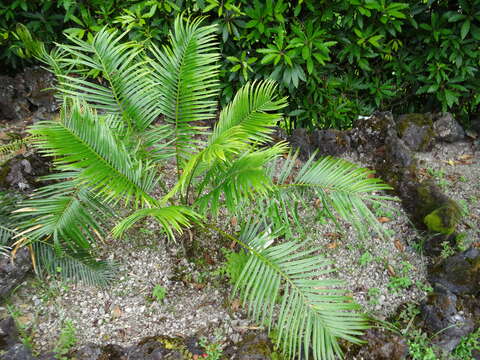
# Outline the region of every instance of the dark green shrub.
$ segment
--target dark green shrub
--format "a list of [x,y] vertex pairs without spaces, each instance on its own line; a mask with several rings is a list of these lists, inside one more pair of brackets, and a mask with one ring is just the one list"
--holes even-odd
[[254,1],[244,0],[137,1],[133,0],[76,2],[72,0],[48,1],[44,0],[34,1],[18,0],[9,5],[0,5],[0,38],[4,45],[2,60],[11,66],[18,64],[18,56],[22,51],[15,32],[16,22],[22,22],[41,40],[49,41],[57,39],[62,29],[86,39],[104,25],[113,25],[129,31],[130,39],[152,41],[164,40],[172,18],[180,12],[208,14],[210,21],[218,24],[221,37],[221,51],[226,61],[221,63],[222,103],[230,101],[235,91],[248,80],[272,78],[280,82],[283,93],[291,97],[286,127],[329,127],[348,128],[358,116],[371,113],[374,109],[391,110],[395,112],[452,111],[468,123],[469,115],[479,112],[480,97],[478,68],[480,57],[480,0],[445,1],[421,0],[388,1],[384,0],[346,0],[322,1],[308,0],[296,2],[281,0]]

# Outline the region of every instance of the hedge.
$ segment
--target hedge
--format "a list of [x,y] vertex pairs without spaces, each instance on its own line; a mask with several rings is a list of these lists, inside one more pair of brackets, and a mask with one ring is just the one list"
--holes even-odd
[[384,0],[300,0],[296,1],[272,0],[261,1],[239,0],[136,1],[132,0],[16,0],[7,5],[0,3],[0,62],[4,69],[15,70],[31,62],[17,32],[17,23],[25,24],[36,39],[46,42],[67,41],[62,33],[87,39],[104,26],[128,30],[129,38],[147,43],[165,40],[175,14],[183,12],[186,16],[202,14],[208,17],[207,21],[218,23],[219,45],[224,56],[222,64],[222,102],[227,102],[238,87],[251,79],[274,78],[279,82],[290,103],[285,127],[330,128],[349,128],[359,115],[366,115],[377,109],[397,112],[452,111],[468,126],[469,119],[479,113],[480,95],[480,79],[478,70],[480,61],[480,0],[460,1],[409,0],[404,2]]

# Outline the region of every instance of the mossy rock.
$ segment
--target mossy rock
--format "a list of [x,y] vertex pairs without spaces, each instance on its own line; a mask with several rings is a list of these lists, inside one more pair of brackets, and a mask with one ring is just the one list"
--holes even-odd
[[433,120],[431,115],[427,114],[413,113],[408,114],[400,115],[397,120],[397,131],[399,136],[402,138],[409,125],[413,124],[419,126],[433,126]]
[[389,112],[378,112],[380,113],[376,113],[368,119],[367,124],[361,126],[368,126],[374,131],[384,134],[386,133],[388,129],[393,123],[393,117],[391,113]]
[[464,251],[470,247],[474,241],[473,240],[467,233],[461,232],[463,233],[454,234],[455,236],[455,244],[458,249],[462,251]]
[[438,283],[445,287],[450,291],[457,295],[463,296],[466,295],[478,296],[480,293],[480,250],[476,248],[470,248],[470,249],[447,258],[436,264],[430,269],[428,278],[431,283]]
[[[237,349],[235,352],[235,358],[241,360],[261,360],[282,359],[283,357],[274,350],[274,346],[266,333],[252,333],[245,336],[243,340],[237,345]],[[227,358],[230,358],[229,350],[226,351]]]
[[458,223],[462,216],[462,213],[460,208],[456,202],[450,199],[446,204],[433,211],[424,217],[424,223],[431,232],[443,234],[447,235],[452,234],[455,230]]
[[452,200],[444,194],[440,188],[434,182],[429,180],[421,183],[416,187],[416,194],[417,196],[415,200],[416,210],[416,216],[420,219],[422,219],[429,214],[439,208],[445,205]]
[[9,185],[6,179],[10,171],[10,167],[7,162],[1,165],[0,166],[0,189],[5,189],[9,187]]
[[428,114],[421,114],[414,113],[410,114],[402,115],[397,120],[396,128],[398,136],[402,139],[409,148],[414,151],[424,151],[429,149],[433,143],[435,137],[433,127],[433,118]]

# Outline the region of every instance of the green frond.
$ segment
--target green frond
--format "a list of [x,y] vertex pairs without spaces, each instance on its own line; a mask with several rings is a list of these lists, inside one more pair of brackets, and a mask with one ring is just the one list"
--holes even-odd
[[61,172],[42,177],[44,181],[50,182],[51,184],[38,189],[26,200],[20,202],[12,217],[16,224],[16,229],[12,232],[14,239],[25,238],[32,247],[36,268],[39,275],[51,274],[83,281],[89,284],[104,286],[114,278],[113,264],[103,261],[98,261],[91,255],[92,245],[105,235],[97,219],[101,216],[111,216],[112,212],[110,208],[102,203],[85,187],[80,186],[78,179],[78,172]]
[[25,200],[14,213],[21,222],[18,227],[19,233],[17,237],[24,236],[33,242],[43,241],[51,243],[60,255],[64,248],[88,250],[104,232],[97,221],[95,216],[110,214],[109,210],[95,198],[87,188],[80,186],[77,179],[79,173],[71,172],[52,175],[44,178],[50,180],[65,180],[61,182],[56,182],[39,189],[32,195],[31,199]]
[[288,150],[286,143],[278,143],[268,149],[246,152],[236,159],[232,161],[220,162],[206,173],[202,182],[198,187],[198,192],[199,196],[194,205],[199,207],[203,213],[207,208],[213,214],[217,214],[220,204],[224,202],[229,210],[234,211],[237,205],[245,199],[253,199],[257,196],[266,195],[269,191],[273,189],[273,184],[267,172],[267,164]]
[[115,137],[111,129],[103,118],[99,117],[86,106],[74,101],[71,108],[63,110],[60,121],[47,121],[36,124],[29,132],[38,136],[34,143],[42,153],[55,158],[55,163],[60,169],[69,170],[74,169],[79,170],[79,181],[97,194],[112,202],[117,202],[122,199],[127,203],[133,200],[134,206],[145,204],[150,205],[155,204],[155,200],[148,194],[154,184],[154,169],[147,163],[137,158],[135,152],[129,151],[121,140]]
[[296,199],[298,194],[302,194],[307,190],[312,190],[322,202],[324,211],[336,222],[335,214],[347,222],[352,224],[361,236],[365,236],[369,229],[374,229],[379,235],[385,235],[385,232],[368,206],[368,203],[394,199],[378,193],[392,188],[384,183],[380,179],[368,176],[374,172],[341,159],[326,157],[316,161],[314,154],[304,165],[292,181],[293,164],[292,160],[286,161],[276,181],[277,187],[277,194],[283,195],[277,198],[279,202],[290,201],[292,196]]
[[2,225],[0,225],[0,246],[2,246],[6,247],[10,242],[10,241],[14,235],[14,230]]
[[0,256],[9,256],[11,248],[10,246],[13,242],[15,234],[14,228],[15,224],[10,212],[14,210],[14,205],[12,204],[12,200],[10,196],[6,194],[2,194],[0,191]]
[[268,113],[280,109],[286,105],[285,99],[274,101],[276,88],[274,81],[263,81],[258,83],[248,84],[241,88],[230,105],[220,114],[220,119],[206,145],[203,149],[190,157],[183,167],[183,171],[175,188],[170,195],[179,191],[184,194],[193,178],[203,174],[219,163],[224,163],[224,168],[229,166],[234,157],[245,151],[251,151],[252,146],[257,146],[269,139],[269,134],[273,131],[273,127],[282,115],[277,113]]
[[161,201],[164,203],[178,192],[185,196],[194,178],[202,175],[216,165],[227,162],[234,155],[238,155],[244,147],[243,139],[245,133],[238,125],[224,132],[217,138],[215,142],[209,142],[205,148],[190,157],[183,167],[182,173],[174,187],[171,190]]
[[9,247],[14,241],[15,232],[14,228],[16,227],[17,223],[13,217],[11,212],[15,210],[18,199],[14,194],[4,193],[0,192],[0,253],[4,254],[8,253]]
[[115,227],[112,232],[114,236],[118,237],[122,235],[123,233],[137,222],[147,217],[152,217],[156,219],[170,239],[174,240],[175,238],[174,232],[183,233],[183,228],[189,227],[193,222],[197,222],[200,220],[201,216],[189,208],[182,206],[168,206],[168,207],[144,209],[138,210],[124,219],[118,224]]
[[249,253],[249,258],[236,284],[234,294],[239,294],[249,313],[257,320],[267,325],[270,330],[274,326],[278,331],[277,344],[281,346],[288,358],[301,357],[308,359],[311,352],[315,360],[334,359],[342,355],[338,340],[343,339],[356,343],[361,342],[357,337],[368,327],[365,317],[355,311],[360,308],[341,290],[342,282],[327,277],[332,271],[330,262],[317,254],[322,249],[309,249],[307,243],[297,242],[286,242],[274,244],[278,234],[272,233],[265,221],[254,222],[249,220],[243,228],[238,241]]
[[59,253],[57,248],[48,243],[42,242],[35,242],[32,244],[37,274],[41,277],[48,275],[60,276],[60,277],[84,282],[89,285],[101,286],[103,287],[109,285],[115,277],[116,269],[115,264],[107,261],[101,261],[94,259],[89,253],[80,250],[64,249]]
[[12,140],[12,141],[6,144],[2,145],[0,145],[0,164],[1,164],[7,161],[16,155],[16,152],[20,150],[25,146],[29,144],[33,141],[34,137],[35,136],[27,136],[27,137],[19,139]]
[[166,122],[172,125],[175,130],[175,145],[177,161],[180,167],[184,160],[189,158],[191,154],[196,152],[197,145],[194,136],[201,133],[204,129],[199,121],[214,119],[216,110],[216,97],[219,91],[218,68],[219,53],[215,37],[216,25],[201,26],[202,18],[184,20],[179,16],[174,23],[174,30],[170,35],[171,46],[164,46],[160,49],[154,46],[150,49],[154,57],[151,62],[158,85],[156,89],[161,99],[159,105]]
[[271,140],[270,134],[274,131],[274,127],[278,121],[282,119],[282,114],[277,112],[281,109],[287,106],[286,98],[275,99],[278,91],[276,83],[270,79],[258,82],[248,83],[238,90],[232,102],[224,108],[220,114],[219,120],[215,127],[213,134],[210,138],[210,142],[214,142],[225,132],[236,126],[241,127],[245,134],[244,140],[246,144],[251,143],[261,144]]
[[142,145],[142,149],[138,150],[144,152],[140,156],[146,158],[153,162],[160,162],[175,156],[174,140],[172,138],[173,133],[171,127],[168,125],[152,125],[143,132],[137,142]]
[[[140,61],[140,55],[143,49],[141,44],[134,42],[120,42],[126,33],[120,35],[115,31],[103,29],[94,35],[93,41],[85,41],[73,36],[68,37],[74,45],[58,45],[64,54],[59,61],[63,66],[68,65],[72,66],[71,72],[56,74],[59,78],[59,90],[66,95],[83,99],[92,107],[108,114],[113,114],[125,121],[125,126],[138,132],[142,132],[151,125],[159,114],[157,104],[159,100],[154,90],[155,84],[150,76],[151,70],[146,61]],[[107,83],[108,87],[92,81],[86,80],[83,74],[93,70],[100,72]]]
[[[234,158],[243,152],[248,152],[250,157],[254,157],[252,148],[270,139],[269,134],[273,131],[273,127],[280,118],[281,114],[271,112],[279,110],[286,105],[285,99],[275,100],[276,87],[274,81],[263,81],[258,83],[248,84],[241,88],[230,105],[220,114],[220,119],[206,145],[203,149],[190,157],[183,167],[182,172],[174,189],[168,194],[168,198],[179,192],[185,195],[194,178],[204,174],[216,167],[215,172],[223,172],[234,164],[242,167],[244,159],[234,163]],[[276,151],[286,151],[286,148],[276,147]],[[207,178],[211,179],[215,176],[207,174]],[[252,177],[258,177],[258,175],[252,173]],[[269,161],[273,157],[267,156]]]
[[10,255],[10,247],[3,245],[0,244],[0,256],[4,256],[9,257]]

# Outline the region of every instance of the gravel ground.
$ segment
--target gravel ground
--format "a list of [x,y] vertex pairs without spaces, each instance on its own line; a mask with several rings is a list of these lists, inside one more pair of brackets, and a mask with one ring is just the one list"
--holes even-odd
[[[195,334],[216,335],[220,338],[233,334],[233,327],[246,326],[245,321],[236,320],[239,315],[234,314],[225,302],[226,296],[223,289],[215,287],[202,279],[202,274],[194,269],[194,265],[184,260],[178,261],[177,256],[167,249],[164,241],[142,242],[129,240],[108,249],[112,252],[109,257],[119,263],[118,276],[111,287],[102,289],[81,284],[53,282],[46,284],[32,279],[14,294],[9,301],[21,313],[18,319],[32,330],[34,348],[39,351],[51,350],[55,344],[61,329],[67,320],[71,321],[77,330],[78,343],[83,345],[87,342],[132,345],[145,337],[159,334],[173,336],[189,336]],[[192,274],[191,284],[171,279],[179,275],[177,269],[182,269],[183,274]],[[156,285],[166,289],[163,301],[156,300],[152,293]]]
[[[119,264],[118,277],[112,286],[104,290],[80,284],[44,283],[31,279],[14,293],[8,301],[10,309],[16,311],[20,321],[31,330],[34,347],[37,351],[52,350],[66,319],[71,320],[77,330],[78,345],[88,342],[103,343],[115,343],[126,346],[134,344],[144,337],[155,335],[188,336],[193,334],[209,336],[216,335],[218,340],[239,340],[243,331],[250,326],[236,303],[228,300],[229,286],[211,271],[221,264],[215,255],[201,261],[208,264],[199,268],[198,264],[189,263],[179,255],[181,247],[178,243],[166,242],[152,222],[129,233],[124,240],[104,243],[102,251]],[[344,280],[353,297],[372,315],[384,319],[391,315],[399,305],[408,302],[419,302],[425,295],[426,259],[414,247],[421,236],[412,225],[399,203],[392,203],[389,208],[373,209],[391,235],[391,239],[384,240],[374,236],[367,240],[361,240],[350,227],[341,233],[330,223],[322,224],[306,213],[305,220],[309,227],[309,237],[324,249],[324,255],[333,261],[338,277]],[[439,174],[431,171],[443,169],[447,194],[467,205],[471,215],[461,226],[467,232],[478,235],[480,212],[480,171],[477,160],[464,144],[452,146],[443,145],[435,148],[431,154],[418,156],[433,170],[425,171],[425,177]],[[155,301],[151,295],[156,284],[166,288],[166,296],[163,302]],[[218,239],[196,234],[204,247],[210,248]],[[9,311],[5,306],[0,309],[0,317],[6,316]],[[214,254],[209,249],[205,253]]]
[[480,152],[474,150],[472,142],[459,142],[451,144],[437,144],[430,153],[418,153],[418,158],[421,162],[423,169],[422,173],[425,178],[434,178],[447,195],[458,202],[464,210],[466,214],[458,228],[458,230],[466,233],[471,241],[480,241]]
[[[380,208],[371,209],[390,237],[385,239],[372,232],[371,238],[361,239],[352,227],[344,223],[345,229],[341,232],[330,222],[322,225],[306,214],[306,221],[312,224],[310,235],[316,244],[324,249],[324,256],[331,260],[337,272],[338,278],[344,280],[350,293],[366,312],[379,319],[384,320],[393,314],[399,305],[409,302],[419,302],[426,294],[425,290],[429,287],[426,281],[426,268],[428,261],[415,246],[422,235],[414,227],[401,205],[400,201],[393,201]],[[345,159],[365,168],[369,165],[359,161],[355,154],[344,155]]]

